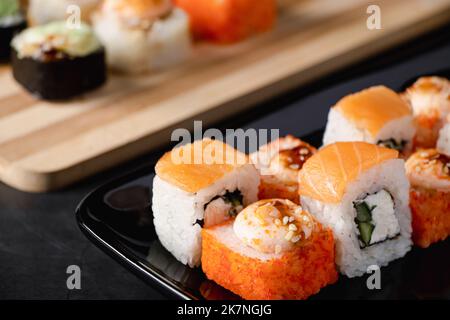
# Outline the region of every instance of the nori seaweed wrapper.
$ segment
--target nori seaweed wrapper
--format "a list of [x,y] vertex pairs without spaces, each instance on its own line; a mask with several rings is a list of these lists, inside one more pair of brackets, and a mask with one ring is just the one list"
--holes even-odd
[[18,24],[14,24],[6,26],[1,26],[0,24],[0,62],[5,62],[10,60],[11,54],[11,42],[14,36],[15,35],[27,27],[26,22],[24,19],[22,22]]
[[36,97],[47,100],[65,100],[87,92],[97,88],[106,82],[107,74],[107,68],[105,60],[105,52],[103,48],[83,57],[68,57],[46,61],[39,60],[27,57],[23,58],[19,58],[17,51],[13,48],[12,57],[13,76],[18,82]]

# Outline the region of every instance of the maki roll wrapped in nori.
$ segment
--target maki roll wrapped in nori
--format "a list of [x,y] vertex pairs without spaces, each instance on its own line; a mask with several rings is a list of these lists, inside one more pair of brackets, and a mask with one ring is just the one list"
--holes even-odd
[[26,27],[26,23],[21,11],[20,6],[18,0],[1,0],[0,3],[0,61],[4,61],[9,60],[11,53],[11,48],[10,44],[13,37],[16,33],[20,31]]
[[13,76],[20,84],[37,97],[48,100],[61,100],[68,99],[99,87],[106,81],[106,66],[104,49],[90,27],[82,22],[78,28],[70,28],[63,20],[45,25],[27,29],[15,36],[12,42],[12,58]]

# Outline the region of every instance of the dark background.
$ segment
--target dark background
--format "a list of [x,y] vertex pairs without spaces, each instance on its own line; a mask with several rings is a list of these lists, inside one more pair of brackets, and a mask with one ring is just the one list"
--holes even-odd
[[[61,191],[45,194],[29,194],[17,191],[0,183],[0,299],[160,299],[165,298],[136,277],[88,241],[78,228],[74,214],[76,206],[89,191],[115,177],[120,176],[158,157],[161,152],[154,152],[127,163],[113,170],[107,171]],[[217,124],[221,128],[232,128],[240,126],[259,128],[281,128],[281,134],[291,133],[305,134],[325,123],[328,108],[341,97],[349,93],[371,85],[382,84],[398,89],[398,84],[423,74],[432,74],[437,71],[450,67],[450,25],[406,44],[373,57],[356,65],[304,86],[266,103],[233,119]],[[81,290],[68,290],[66,286],[66,268],[73,264],[81,266]],[[298,128],[297,121],[301,117],[310,118],[309,126]]]

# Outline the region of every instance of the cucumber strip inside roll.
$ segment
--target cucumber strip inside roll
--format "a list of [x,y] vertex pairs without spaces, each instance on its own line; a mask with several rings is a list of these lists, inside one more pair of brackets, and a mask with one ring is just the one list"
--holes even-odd
[[358,237],[360,241],[360,248],[362,249],[395,238],[399,233],[399,224],[395,216],[395,204],[392,196],[387,190],[383,189],[371,195],[366,195],[363,199],[352,202],[356,212],[355,223],[359,232]]

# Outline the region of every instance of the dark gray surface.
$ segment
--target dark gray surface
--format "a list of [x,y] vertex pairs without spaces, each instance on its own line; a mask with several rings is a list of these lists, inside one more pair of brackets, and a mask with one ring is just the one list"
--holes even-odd
[[[60,192],[38,195],[22,193],[0,183],[0,299],[158,299],[164,298],[90,243],[79,230],[75,222],[74,210],[79,202],[90,190],[112,178],[118,176],[155,157],[154,154],[133,161],[113,170],[96,176]],[[281,128],[282,135],[288,133],[302,135],[325,123],[328,107],[341,97],[349,93],[371,85],[382,83],[395,88],[403,81],[419,74],[431,73],[439,69],[450,67],[450,43],[446,40],[442,47],[396,65],[380,72],[372,73],[305,98],[289,106],[250,123],[245,127],[264,128]],[[66,287],[66,268],[73,264],[80,265],[82,273],[82,290],[69,291]],[[310,126],[298,128],[297,121],[301,116],[311,119]]]

